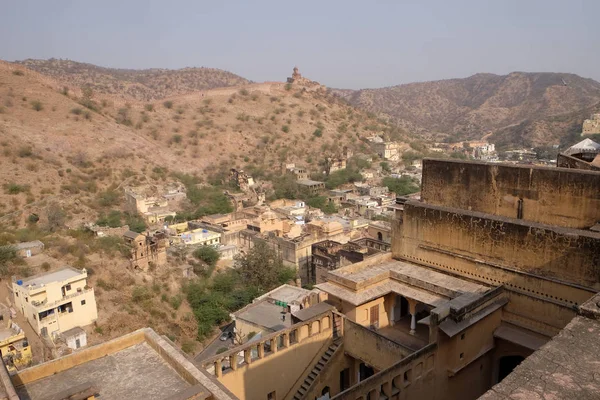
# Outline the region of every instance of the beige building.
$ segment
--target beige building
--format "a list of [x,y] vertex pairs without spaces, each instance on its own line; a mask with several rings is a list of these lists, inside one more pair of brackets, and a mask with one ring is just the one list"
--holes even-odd
[[[305,309],[299,322],[202,362],[204,367],[239,399],[310,399],[326,397],[338,400],[395,399],[452,399],[583,398],[596,398],[600,388],[591,371],[597,370],[600,345],[600,308],[592,298],[600,289],[599,271],[600,235],[591,229],[600,219],[600,205],[597,196],[600,185],[600,172],[442,160],[424,160],[422,201],[408,200],[397,209],[392,225],[392,254],[376,255],[367,260],[328,272],[327,282],[316,286],[328,294],[328,302],[338,310],[312,315]],[[543,360],[552,359],[552,368]]]
[[87,285],[87,273],[86,269],[80,270],[70,267],[65,267],[59,270],[34,276],[23,280],[14,279],[12,284],[15,306],[26,318],[35,332],[41,336],[55,336],[76,327],[82,327],[90,324],[97,319],[97,312],[94,289]]
[[582,135],[596,134],[600,133],[600,114],[594,114],[588,119],[584,120],[582,127]]
[[169,245],[166,235],[160,233],[156,233],[152,236],[131,231],[127,231],[123,234],[124,242],[130,246],[130,265],[132,269],[147,271],[151,265],[156,266],[162,266],[166,264],[167,259],[166,250]]

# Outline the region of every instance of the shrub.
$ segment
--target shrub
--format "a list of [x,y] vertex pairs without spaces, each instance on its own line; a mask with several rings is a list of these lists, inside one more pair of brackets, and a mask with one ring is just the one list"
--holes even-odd
[[193,252],[193,256],[211,266],[216,265],[220,257],[219,252],[214,248],[210,246],[203,246],[198,248]]
[[37,223],[39,220],[39,216],[37,214],[33,213],[28,216],[28,222],[34,224],[32,223]]
[[220,347],[216,352],[216,354],[220,354],[225,352],[229,350],[228,349],[227,347]]
[[18,151],[18,156],[22,158],[29,157],[31,157],[33,154],[32,148],[29,146],[22,146]]
[[43,108],[43,104],[38,100],[34,100],[30,102],[32,107],[35,111],[41,111]]
[[6,194],[10,194],[13,195],[28,191],[29,187],[26,185],[21,185],[14,183],[4,184]]
[[118,204],[120,199],[120,193],[117,193],[119,192],[113,190],[107,189],[107,190],[99,194],[98,199],[98,204],[103,207],[110,207]]
[[286,91],[290,91],[292,89],[292,85],[291,83],[287,83],[284,88],[285,88]]
[[14,70],[13,69],[12,74],[18,76],[23,76],[24,74],[24,72],[20,70]]
[[176,134],[172,136],[171,141],[178,144],[182,142],[182,136],[178,134]]
[[165,101],[164,103],[163,101],[163,106],[168,109],[171,109],[173,106],[173,102],[171,101]]
[[313,132],[313,136],[318,137],[322,137],[322,129],[318,129],[320,128],[317,129]]
[[154,110],[154,105],[152,104],[146,104],[144,107],[145,110],[149,112],[155,111]]
[[289,131],[290,130],[288,125],[283,125],[281,129],[284,133],[288,133]]
[[41,265],[42,270],[47,272],[48,271],[49,271],[51,267],[49,263],[47,262],[43,262]]
[[150,289],[148,287],[142,286],[135,286],[132,291],[132,299],[135,303],[139,303],[148,300],[152,299],[154,296]]
[[83,109],[79,107],[75,107],[77,108],[73,108],[70,112],[75,115],[81,115],[83,113]]
[[247,89],[241,89],[239,92],[239,94],[243,96],[247,96],[249,93]]
[[182,303],[183,299],[184,298],[180,295],[177,295],[170,298],[169,303],[174,310],[178,310]]
[[115,286],[111,283],[107,282],[100,278],[99,278],[96,283],[96,287],[97,286],[102,289],[107,291],[114,290],[115,288]]
[[190,354],[194,352],[195,348],[196,345],[194,341],[187,340],[183,342],[181,347],[182,351],[188,354]]

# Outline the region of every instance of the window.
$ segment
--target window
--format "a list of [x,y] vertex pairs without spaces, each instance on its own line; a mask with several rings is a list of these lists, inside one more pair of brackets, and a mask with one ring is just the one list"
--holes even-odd
[[65,290],[67,291],[71,290],[71,286],[72,285],[68,284],[65,286]]
[[461,361],[462,360],[464,359],[464,353],[460,353],[459,357]]
[[268,400],[276,400],[276,392],[274,391],[269,393],[268,392],[267,399]]
[[464,340],[465,338],[465,333],[462,333],[460,337],[461,340]]
[[28,297],[25,297],[25,301],[28,302]]
[[81,300],[81,304],[82,306],[86,304],[86,300]]
[[15,296],[18,297],[19,297],[19,296],[18,292],[15,292]]

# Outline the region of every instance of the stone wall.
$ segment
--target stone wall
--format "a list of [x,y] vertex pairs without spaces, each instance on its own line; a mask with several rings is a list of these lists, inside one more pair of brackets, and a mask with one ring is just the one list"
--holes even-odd
[[429,159],[424,159],[423,170],[421,198],[425,203],[487,213],[514,218],[518,218],[520,206],[522,219],[546,224],[574,228],[589,228],[600,220],[600,172],[546,167],[540,167]]
[[559,154],[557,158],[557,167],[577,169],[595,171],[600,171],[600,167],[597,167],[587,162],[571,156],[563,154]]

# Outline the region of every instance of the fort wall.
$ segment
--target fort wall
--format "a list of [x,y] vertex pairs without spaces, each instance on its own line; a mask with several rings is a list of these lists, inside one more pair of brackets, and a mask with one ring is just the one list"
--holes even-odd
[[493,214],[507,217],[572,228],[589,228],[600,220],[600,172],[546,167],[493,164],[447,160],[425,159],[423,163],[423,169],[421,199],[425,203]]

